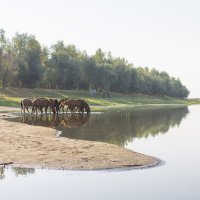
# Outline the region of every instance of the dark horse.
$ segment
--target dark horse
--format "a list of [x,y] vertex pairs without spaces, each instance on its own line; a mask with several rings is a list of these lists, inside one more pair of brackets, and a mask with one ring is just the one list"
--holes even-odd
[[50,100],[53,105],[55,109],[57,114],[58,114],[59,110],[60,110],[59,105],[59,103],[57,99],[49,99],[49,102]]
[[31,106],[32,106],[32,100],[30,99],[22,99],[20,105],[21,103],[21,114],[23,109],[24,115],[25,113],[25,107],[28,113],[29,113],[28,107]]
[[85,110],[88,114],[89,113],[91,112],[90,109],[89,105],[83,100],[79,99],[70,99],[66,101],[66,104],[68,107],[67,111],[69,109],[71,110],[71,114],[72,113],[78,110],[80,112],[84,113]]
[[[83,105],[80,109],[79,107],[79,112],[84,112],[84,110],[88,113],[92,112],[91,111],[90,108],[88,104],[85,100],[81,99],[79,100],[81,101]],[[83,107],[85,108],[82,108]]]
[[52,110],[55,115],[56,111],[55,108],[53,104],[49,99],[45,98],[39,98],[37,99],[32,102],[32,112],[35,111],[36,111],[36,115],[37,113],[38,108],[41,112],[42,114],[43,112],[43,110],[41,109],[45,108],[45,112],[47,115],[47,110],[49,106]]

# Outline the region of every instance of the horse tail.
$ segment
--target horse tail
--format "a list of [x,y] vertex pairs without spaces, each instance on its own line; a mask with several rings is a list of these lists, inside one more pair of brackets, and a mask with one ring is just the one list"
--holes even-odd
[[22,114],[23,105],[23,101],[22,99],[20,103],[21,107],[21,112]]
[[21,109],[23,109],[23,100],[21,100],[20,105],[21,105]]

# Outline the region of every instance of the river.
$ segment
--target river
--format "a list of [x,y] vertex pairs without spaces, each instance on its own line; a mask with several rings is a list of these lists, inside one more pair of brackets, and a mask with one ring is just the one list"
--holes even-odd
[[163,162],[161,166],[146,169],[128,170],[78,171],[47,170],[41,169],[31,169],[9,168],[0,169],[0,197],[5,200],[10,199],[30,200],[35,199],[49,200],[62,199],[78,200],[79,199],[95,200],[110,199],[119,200],[123,199],[130,200],[134,199],[143,200],[149,199],[156,200],[186,200],[190,199],[195,200],[200,200],[200,192],[199,188],[200,182],[200,174],[197,173],[200,168],[200,128],[199,124],[200,106],[189,106],[191,107],[173,108],[160,108],[128,110],[92,114],[89,116],[61,116],[54,118],[52,116],[42,117],[35,119],[29,117],[12,119],[15,121],[23,122],[35,125],[49,126],[62,131],[61,137],[66,137],[87,140],[101,141],[116,144],[135,151],[160,158]]

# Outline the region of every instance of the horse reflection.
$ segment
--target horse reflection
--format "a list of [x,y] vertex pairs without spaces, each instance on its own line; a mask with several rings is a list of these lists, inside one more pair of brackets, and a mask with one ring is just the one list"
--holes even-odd
[[80,127],[84,127],[87,123],[89,119],[89,116],[91,115],[86,114],[88,115],[80,114],[72,114],[70,115],[69,115],[66,117],[62,115],[60,119],[60,124],[66,127],[71,128]]
[[59,115],[53,114],[55,115],[23,115],[21,118],[21,122],[24,123],[31,125],[39,126],[43,126],[48,127],[55,128],[59,126],[61,126],[69,128],[82,127],[86,125],[89,119],[90,115],[88,113],[87,115],[83,114],[75,114]]

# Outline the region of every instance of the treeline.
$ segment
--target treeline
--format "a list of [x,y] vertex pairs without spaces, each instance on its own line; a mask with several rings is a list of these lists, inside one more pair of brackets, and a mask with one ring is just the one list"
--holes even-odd
[[110,52],[106,53],[99,49],[91,57],[85,51],[81,51],[73,45],[65,45],[63,41],[59,41],[50,47],[41,46],[41,45],[36,39],[34,35],[30,35],[26,33],[21,34],[16,33],[14,37],[10,39],[6,38],[5,31],[0,28],[0,87],[17,87],[63,89],[90,89],[98,91],[104,90],[113,92],[128,93],[139,93],[153,95],[165,95],[175,97],[184,98],[188,96],[189,92],[187,88],[183,86],[180,80],[169,76],[166,72],[160,72],[154,69],[144,68],[143,67],[135,68],[123,58],[117,57],[113,57]]

